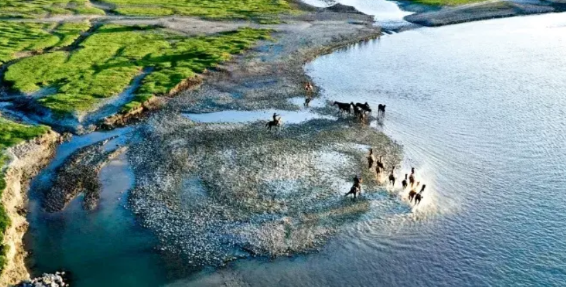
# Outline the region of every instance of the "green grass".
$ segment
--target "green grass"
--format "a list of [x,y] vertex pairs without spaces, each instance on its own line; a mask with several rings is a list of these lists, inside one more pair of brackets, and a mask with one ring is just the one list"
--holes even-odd
[[153,68],[152,72],[144,78],[136,94],[165,95],[180,82],[213,67],[250,47],[259,40],[269,38],[270,30],[245,28],[212,36],[191,37],[189,38],[170,33],[163,29],[155,27],[136,27],[112,25],[105,25],[81,43],[80,48],[70,53],[61,51],[25,58],[10,66],[5,74],[5,80],[10,83],[14,89],[27,93],[31,93],[46,87],[55,87],[58,93],[39,99],[41,104],[58,114],[65,114],[77,111],[89,111],[104,99],[116,95],[125,89],[135,77],[145,68]]
[[87,0],[9,0],[0,0],[0,17],[6,18],[10,17],[11,18],[15,17],[20,18],[29,18],[42,17],[50,15],[81,14],[92,14],[103,15],[105,11],[92,7],[90,7]]
[[[5,168],[4,166],[7,161],[7,157],[4,155],[4,151],[8,148],[24,141],[32,139],[48,131],[50,129],[45,126],[29,126],[20,124],[4,119],[0,117],[0,198],[3,192],[6,187],[6,183],[4,179]],[[3,205],[0,203],[0,274],[6,262],[5,254],[6,250],[6,246],[2,245],[4,234],[10,224],[10,220]]]
[[79,36],[81,32],[88,30],[89,23],[69,23],[60,25],[54,24],[30,23],[0,21],[0,65],[13,59],[17,58],[17,54],[21,52],[36,52],[47,48],[56,47],[63,47],[71,44]]
[[147,15],[151,16],[162,15],[184,15],[201,17],[215,19],[251,19],[264,18],[268,16],[274,16],[279,14],[291,12],[295,10],[284,0],[102,0],[116,6],[115,12],[125,15]]
[[[284,0],[102,0],[115,6],[114,12],[124,15],[147,16],[184,15],[216,19],[249,19],[254,20],[285,13],[293,12],[295,10]],[[34,18],[55,15],[88,14],[104,15],[104,11],[91,6],[87,0],[0,0],[0,17]]]
[[143,103],[149,100],[155,96],[151,94],[138,94],[128,103],[122,107],[121,111],[122,113],[126,113],[134,109],[141,107]]
[[52,33],[59,38],[59,42],[54,47],[65,47],[70,45],[79,37],[81,33],[87,31],[90,27],[90,22],[81,22],[79,23],[64,23],[58,26]]

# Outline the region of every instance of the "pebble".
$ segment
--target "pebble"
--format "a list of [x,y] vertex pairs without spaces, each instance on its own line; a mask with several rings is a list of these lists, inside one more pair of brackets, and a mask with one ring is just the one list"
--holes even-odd
[[57,272],[54,274],[49,274],[45,273],[40,277],[35,278],[21,283],[15,286],[20,287],[66,287],[70,284],[65,283],[62,276],[66,272]]

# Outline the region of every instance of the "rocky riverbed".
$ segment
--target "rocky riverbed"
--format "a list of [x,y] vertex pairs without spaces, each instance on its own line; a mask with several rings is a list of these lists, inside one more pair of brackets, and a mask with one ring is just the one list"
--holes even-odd
[[[383,155],[388,166],[398,164],[402,149],[379,131],[359,123],[348,117],[341,117],[327,102],[309,111],[327,118],[285,125],[280,131],[267,132],[265,125],[266,121],[231,123],[232,118],[218,118],[218,123],[201,123],[192,121],[184,115],[230,110],[249,111],[268,109],[298,110],[304,108],[289,100],[306,95],[302,87],[309,79],[304,75],[303,64],[318,55],[332,51],[350,43],[377,37],[380,29],[369,25],[366,16],[355,14],[345,23],[342,14],[327,11],[305,16],[313,22],[291,22],[277,27],[274,42],[264,42],[252,52],[208,74],[204,84],[198,89],[180,94],[161,111],[154,114],[142,124],[128,154],[136,179],[136,185],[130,196],[130,206],[146,227],[154,231],[160,239],[162,251],[179,256],[189,266],[220,265],[237,258],[251,256],[284,256],[316,250],[345,225],[354,222],[371,208],[370,201],[363,199],[353,201],[344,197],[354,175],[363,173],[366,178],[374,177],[367,170],[365,156],[368,147],[374,147]],[[366,188],[370,194],[381,189],[377,181],[368,181]]]
[[65,282],[64,275],[65,277],[65,272],[58,272],[51,274],[45,273],[41,276],[20,283],[15,287],[64,287],[71,286]]

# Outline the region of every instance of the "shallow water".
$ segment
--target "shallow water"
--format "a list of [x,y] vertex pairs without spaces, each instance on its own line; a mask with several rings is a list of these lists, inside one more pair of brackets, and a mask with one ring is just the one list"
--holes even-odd
[[[31,234],[37,235],[34,273],[71,268],[77,280],[74,286],[100,286],[101,278],[109,283],[104,286],[217,286],[353,286],[560,286],[566,282],[566,216],[561,210],[566,202],[565,183],[566,158],[562,146],[566,139],[566,13],[478,22],[439,28],[425,28],[386,36],[381,39],[322,57],[307,66],[306,70],[330,101],[386,103],[387,111],[382,126],[372,124],[404,145],[403,173],[411,166],[417,167],[418,179],[428,184],[422,209],[411,213],[410,206],[395,195],[384,192],[371,195],[381,198],[357,224],[349,225],[318,253],[290,258],[241,260],[221,269],[209,269],[172,283],[163,261],[153,250],[154,240],[136,225],[131,214],[123,208],[126,191],[131,184],[128,167],[119,160],[106,167],[101,174],[105,189],[99,211],[88,214],[80,210],[80,204],[74,203],[64,212],[54,216],[34,212],[32,203]],[[272,112],[235,115],[243,121],[268,120]],[[227,114],[208,115],[202,121],[216,122]],[[77,145],[87,144],[88,139],[75,138]]]
[[243,123],[259,121],[264,121],[266,122],[271,120],[274,113],[281,116],[283,124],[288,123],[296,124],[310,120],[319,118],[332,119],[332,117],[328,116],[315,114],[309,111],[308,109],[296,111],[292,111],[269,109],[270,110],[248,111],[229,110],[218,112],[195,114],[185,114],[186,117],[196,122],[209,123]]
[[203,286],[223,284],[249,286],[377,286],[562,286],[566,280],[566,217],[561,209],[566,202],[565,183],[566,158],[562,146],[566,140],[566,13],[479,22],[434,29],[420,29],[384,37],[374,42],[322,57],[307,66],[307,70],[329,100],[368,102],[373,105],[384,103],[388,105],[383,127],[385,132],[403,144],[405,153],[404,168],[415,166],[420,180],[425,181],[430,189],[426,194],[434,194],[435,215],[415,220],[401,215],[362,221],[326,246],[320,253],[292,259],[242,261],[224,270],[202,273],[170,286]]
[[[133,185],[133,174],[123,154],[110,162],[100,170],[100,179],[102,187],[99,204],[96,210],[90,212],[82,209],[82,195],[71,201],[64,211],[51,214],[43,212],[40,207],[40,196],[37,191],[39,187],[48,184],[54,170],[75,151],[85,146],[116,136],[105,145],[105,149],[113,149],[123,144],[131,128],[123,128],[108,132],[97,132],[87,135],[74,137],[70,142],[62,144],[57,151],[56,157],[51,163],[33,182],[30,197],[30,212],[28,216],[30,229],[26,236],[27,247],[32,251],[31,259],[32,273],[39,275],[44,272],[63,270],[70,272],[73,286],[101,286],[101,280],[106,280],[103,286],[155,286],[164,281],[165,275],[163,269],[154,267],[162,260],[153,248],[157,245],[156,238],[137,224],[132,213],[126,209],[128,191]],[[143,270],[143,272],[131,272],[131,270]]]
[[381,0],[327,0],[302,0],[307,4],[318,7],[327,7],[339,3],[341,4],[355,7],[360,12],[373,16],[375,21],[380,24],[380,26],[388,28],[389,27],[397,26],[401,24],[409,24],[402,18],[412,13],[401,10],[395,1]]

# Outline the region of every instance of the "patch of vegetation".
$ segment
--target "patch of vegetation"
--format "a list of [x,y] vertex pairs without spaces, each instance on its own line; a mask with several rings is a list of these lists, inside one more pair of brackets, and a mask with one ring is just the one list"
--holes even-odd
[[121,111],[122,113],[126,113],[130,111],[138,108],[142,106],[144,102],[148,101],[155,96],[151,94],[137,94],[132,100],[132,101],[123,106],[123,107]]
[[[4,154],[5,149],[24,141],[32,139],[48,131],[50,129],[45,126],[29,126],[17,123],[1,118],[0,119],[0,199],[3,192],[6,187],[6,183],[4,179],[4,166],[7,162],[7,158]],[[3,205],[0,203],[0,274],[6,262],[5,253],[6,255],[6,246],[2,244],[5,231],[10,224],[10,220]]]
[[0,0],[0,17],[7,18],[11,18],[15,17],[20,18],[25,18],[42,17],[50,15],[81,14],[90,14],[105,15],[104,11],[90,6],[88,0],[28,0],[24,1],[20,0]]
[[484,2],[487,0],[410,0],[413,2],[426,5],[441,6],[455,6],[474,3]]
[[187,0],[183,1],[173,0],[103,0],[104,2],[112,4],[117,7],[114,11],[120,14],[127,15],[147,15],[151,16],[164,15],[184,15],[201,17],[213,19],[249,19],[254,20],[259,17],[274,16],[278,14],[293,12],[293,8],[284,0]]
[[74,40],[80,36],[80,33],[86,31],[90,26],[89,22],[79,23],[68,23],[57,26],[57,24],[31,23],[16,22],[0,21],[0,64],[4,63],[13,59],[17,58],[17,54],[23,52],[34,52],[53,47],[62,47],[70,45]]
[[54,47],[65,47],[70,45],[76,40],[80,37],[81,33],[87,31],[91,26],[89,22],[82,22],[78,23],[64,23],[59,26],[51,33],[59,37],[59,42]]
[[245,28],[212,36],[193,37],[189,38],[168,32],[161,28],[151,26],[137,27],[113,25],[105,25],[79,45],[79,49],[69,53],[61,51],[26,58],[10,66],[5,74],[5,81],[12,83],[13,88],[26,93],[35,92],[42,88],[53,87],[57,89],[57,93],[40,99],[41,104],[58,114],[64,114],[76,111],[90,111],[104,99],[118,94],[123,91],[144,68],[152,68],[152,72],[144,78],[137,93],[157,95],[166,94],[184,80],[194,76],[231,58],[231,56],[251,47],[256,41],[269,38],[270,30]]

